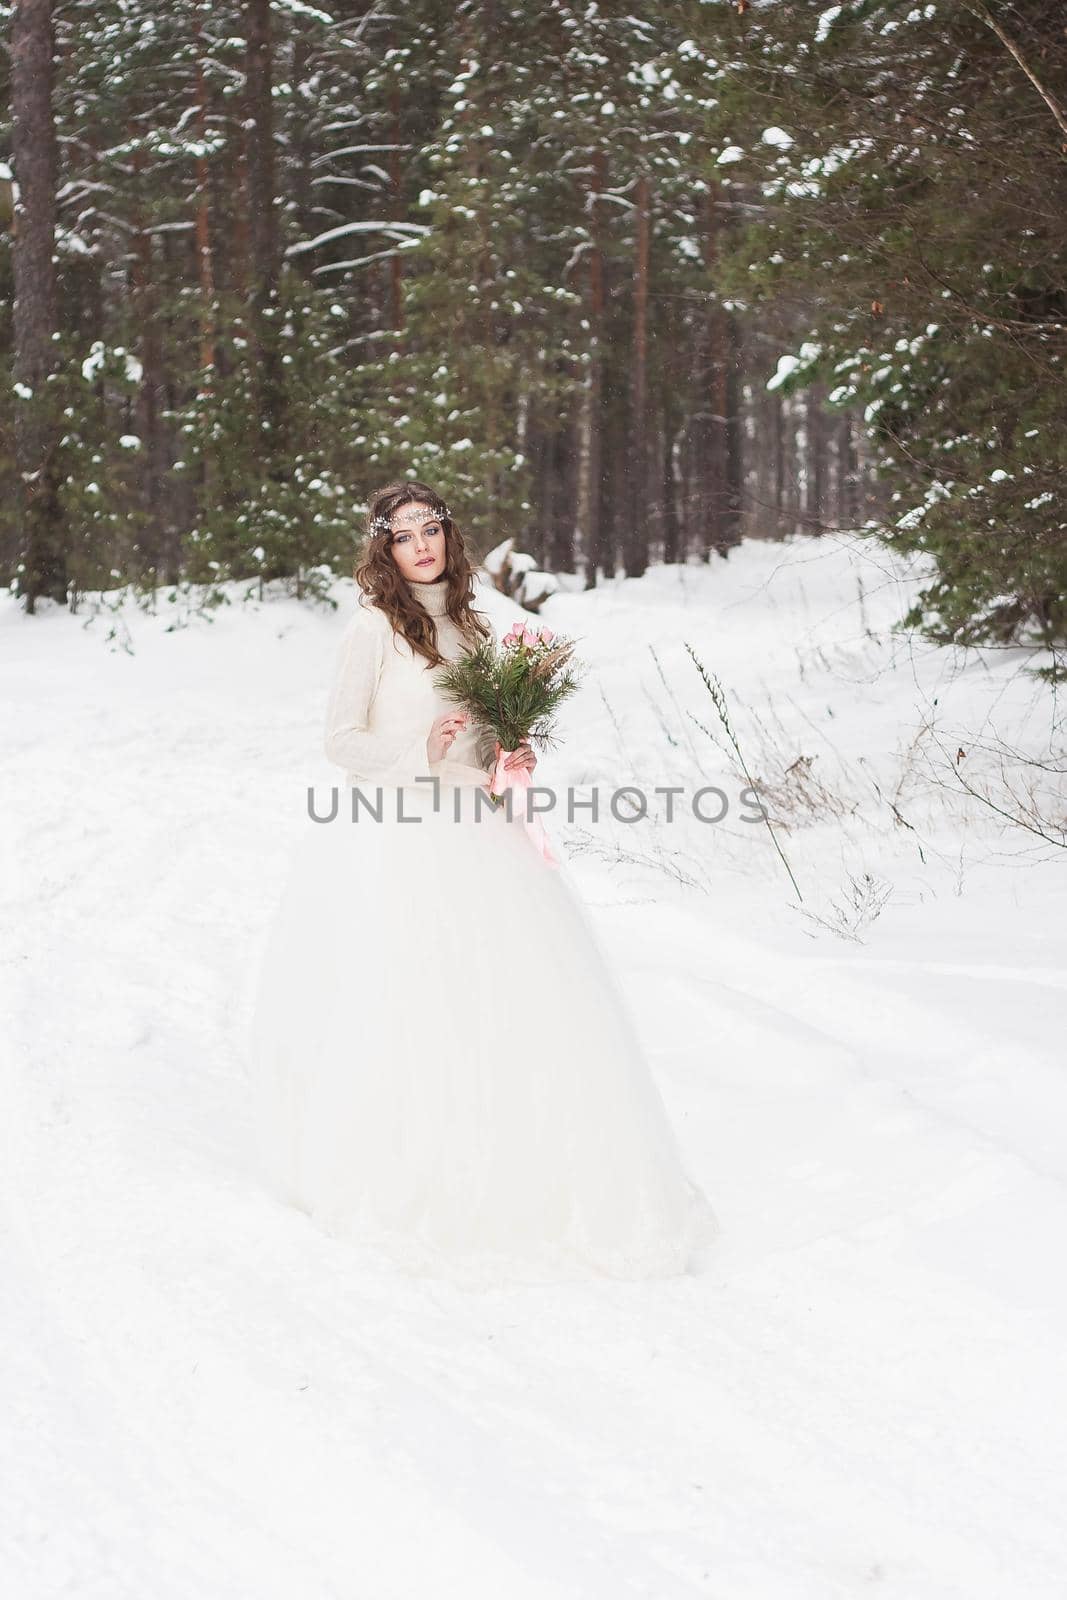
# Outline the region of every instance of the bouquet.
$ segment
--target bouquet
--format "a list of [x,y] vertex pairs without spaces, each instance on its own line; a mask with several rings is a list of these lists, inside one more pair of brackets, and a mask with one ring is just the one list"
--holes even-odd
[[[574,643],[545,628],[535,630],[518,620],[498,645],[490,641],[482,642],[436,673],[435,681],[446,696],[464,706],[478,727],[493,734],[501,747],[490,782],[490,796],[498,802],[509,787],[528,788],[531,780],[527,768],[505,771],[504,762],[524,740],[545,746],[553,741],[554,716],[562,702],[577,689],[580,681],[573,657]],[[533,828],[527,816],[527,823],[547,857],[548,853],[539,826]]]

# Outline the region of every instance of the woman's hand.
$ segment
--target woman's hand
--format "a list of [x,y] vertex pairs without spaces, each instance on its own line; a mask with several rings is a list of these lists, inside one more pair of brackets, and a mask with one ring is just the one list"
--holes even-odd
[[[532,772],[537,762],[537,757],[528,740],[522,740],[504,763],[505,770],[512,770],[525,767]],[[495,759],[499,759],[502,747],[499,741],[495,741]]]
[[443,759],[447,754],[458,732],[467,726],[468,715],[465,711],[445,712],[436,718],[432,724],[427,740],[427,750],[428,760],[432,763]]

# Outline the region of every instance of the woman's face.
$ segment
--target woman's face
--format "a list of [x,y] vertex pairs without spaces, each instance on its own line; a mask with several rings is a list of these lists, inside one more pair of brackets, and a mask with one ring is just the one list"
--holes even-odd
[[443,524],[425,503],[410,502],[397,509],[391,519],[392,534],[390,548],[394,561],[402,576],[413,582],[433,582],[444,573],[446,562],[446,538]]

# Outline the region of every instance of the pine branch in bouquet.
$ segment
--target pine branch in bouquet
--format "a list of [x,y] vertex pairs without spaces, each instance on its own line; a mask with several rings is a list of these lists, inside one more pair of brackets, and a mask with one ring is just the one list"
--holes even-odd
[[498,647],[493,641],[482,642],[436,673],[435,682],[445,696],[466,708],[480,729],[491,733],[505,750],[512,750],[525,739],[543,748],[556,742],[553,732],[554,717],[564,701],[580,686],[579,665],[573,661],[574,643],[543,628],[536,633],[516,622]]

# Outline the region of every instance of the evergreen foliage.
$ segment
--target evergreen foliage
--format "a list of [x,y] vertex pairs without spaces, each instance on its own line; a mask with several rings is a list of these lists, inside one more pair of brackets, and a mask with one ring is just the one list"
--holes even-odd
[[803,339],[782,369],[785,393],[823,380],[831,406],[860,407],[879,448],[880,471],[891,489],[890,515],[881,531],[892,545],[929,554],[931,577],[905,625],[921,623],[934,638],[970,643],[1028,640],[1053,648],[1067,636],[1067,429],[1064,425],[1067,334],[1067,36],[1054,6],[934,3],[916,7],[885,0],[827,7],[788,3],[753,8],[744,23],[746,56],[759,69],[731,77],[727,97],[731,112],[748,131],[736,167],[765,197],[728,263],[734,291],[764,304],[789,304],[808,319]]
[[1064,357],[1067,334],[1067,37],[1054,7],[977,0],[701,3],[522,6],[509,0],[414,0],[399,11],[335,0],[309,6],[281,0],[55,0],[53,85],[15,81],[15,55],[0,52],[0,223],[15,219],[14,106],[48,107],[54,131],[54,290],[15,325],[16,235],[41,247],[41,200],[0,230],[0,341],[13,376],[56,362],[48,381],[0,391],[0,578],[26,597],[104,587],[279,580],[313,596],[354,561],[364,506],[377,483],[406,476],[432,481],[462,512],[476,557],[510,536],[544,571],[639,575],[650,561],[726,556],[737,540],[849,526],[928,557],[929,583],[906,623],[948,640],[1039,644],[1054,668],[1066,628]]

